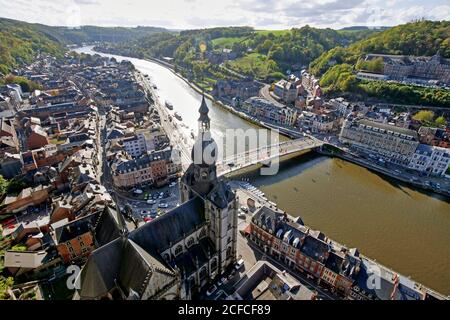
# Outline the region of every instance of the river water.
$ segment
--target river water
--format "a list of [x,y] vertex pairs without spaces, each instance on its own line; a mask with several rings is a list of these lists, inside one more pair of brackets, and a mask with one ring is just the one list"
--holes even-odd
[[[284,161],[277,176],[261,177],[257,171],[247,171],[244,176],[266,193],[267,197],[293,216],[300,216],[306,225],[326,233],[329,237],[350,247],[356,247],[365,255],[444,294],[450,295],[450,202],[443,197],[421,192],[395,181],[373,173],[366,169],[341,160],[317,156],[310,154]],[[182,80],[165,68],[152,62],[127,57],[139,71],[149,75],[151,80],[157,85],[160,98],[172,102],[175,110],[181,114],[187,130],[196,129],[201,96],[194,91]],[[249,129],[255,126],[209,102],[213,137],[217,140],[222,139],[226,129],[235,128]],[[90,47],[77,49],[78,52],[93,53]],[[118,60],[123,58],[114,56]]]

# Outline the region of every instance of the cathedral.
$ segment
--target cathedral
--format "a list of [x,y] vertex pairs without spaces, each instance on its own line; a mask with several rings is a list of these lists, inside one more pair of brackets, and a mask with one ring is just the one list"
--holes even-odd
[[80,288],[75,295],[77,299],[110,299],[155,300],[191,299],[212,280],[221,274],[236,262],[238,199],[226,182],[218,178],[216,169],[217,145],[211,136],[210,127],[209,109],[203,96],[200,110],[198,137],[192,150],[192,163],[182,178],[180,184],[182,204],[159,218],[129,233],[125,234],[94,251],[88,260],[79,277]]

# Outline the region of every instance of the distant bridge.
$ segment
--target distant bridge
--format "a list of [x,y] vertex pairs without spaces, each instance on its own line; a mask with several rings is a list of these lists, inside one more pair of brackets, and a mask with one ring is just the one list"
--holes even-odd
[[306,136],[298,139],[282,142],[272,145],[262,147],[248,151],[243,154],[238,154],[217,162],[217,172],[219,176],[221,175],[228,174],[241,169],[259,164],[266,166],[270,166],[273,160],[277,160],[282,157],[299,152],[311,150],[322,147],[321,146],[325,143],[310,136]]

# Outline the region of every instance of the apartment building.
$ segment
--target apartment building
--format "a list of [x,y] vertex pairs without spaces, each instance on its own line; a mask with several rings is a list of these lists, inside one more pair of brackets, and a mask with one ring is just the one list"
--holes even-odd
[[415,131],[387,124],[375,122],[365,119],[358,119],[348,118],[344,123],[339,138],[341,142],[349,145],[353,148],[361,152],[371,154],[375,154],[386,161],[400,165],[408,166],[413,155],[419,145],[418,135]]
[[450,169],[450,149],[443,148],[431,146],[430,145],[420,144],[415,152],[412,157],[408,167],[428,175],[431,176],[443,176],[446,174],[450,174],[449,167]]
[[181,170],[181,165],[176,160],[177,156],[173,154],[179,153],[179,150],[165,149],[167,150],[158,151],[151,153],[139,158],[112,165],[113,175],[113,181],[116,186],[120,188],[130,188],[146,184],[149,185],[162,185],[166,183],[168,179],[174,178]]

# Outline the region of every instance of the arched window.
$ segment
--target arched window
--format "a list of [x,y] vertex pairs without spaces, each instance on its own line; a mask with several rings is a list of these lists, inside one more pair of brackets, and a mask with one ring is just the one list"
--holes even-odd
[[229,247],[228,246],[226,255],[227,259],[231,257],[232,253],[232,249],[233,248]]
[[194,243],[194,238],[192,237],[188,239],[187,242],[187,247],[191,247]]
[[175,250],[175,256],[177,256],[183,252],[183,247],[180,245],[176,247]]
[[214,258],[211,263],[211,271],[215,271],[217,268],[218,267],[217,258]]
[[207,276],[207,268],[205,267],[203,267],[200,272],[200,280],[204,280]]

